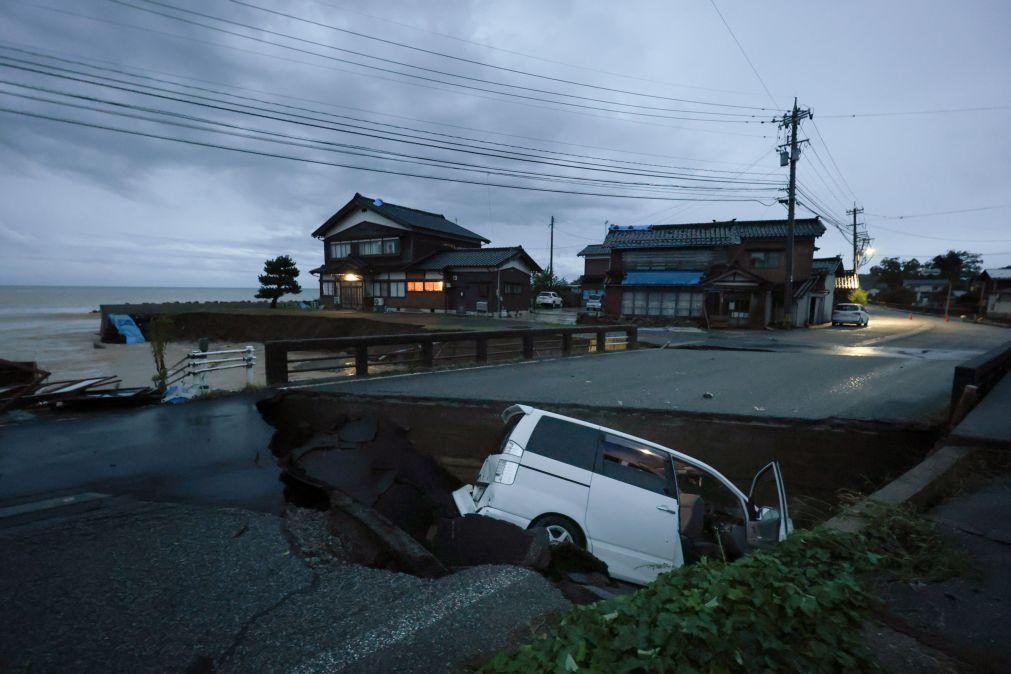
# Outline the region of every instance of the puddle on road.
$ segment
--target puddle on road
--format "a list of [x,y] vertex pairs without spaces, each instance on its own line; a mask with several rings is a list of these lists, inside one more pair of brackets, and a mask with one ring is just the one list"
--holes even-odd
[[829,354],[856,357],[880,357],[932,361],[962,361],[967,360],[983,352],[978,350],[950,349],[928,349],[907,347],[849,346],[840,346],[824,350]]

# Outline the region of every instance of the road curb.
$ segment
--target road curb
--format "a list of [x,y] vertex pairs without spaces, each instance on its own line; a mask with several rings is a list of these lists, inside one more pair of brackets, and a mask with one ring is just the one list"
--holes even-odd
[[861,515],[869,506],[869,502],[888,505],[910,504],[919,509],[923,509],[941,499],[976,463],[975,458],[983,453],[978,447],[945,445],[918,464],[859,503],[826,522],[825,527],[843,533],[855,533],[860,531],[867,521]]

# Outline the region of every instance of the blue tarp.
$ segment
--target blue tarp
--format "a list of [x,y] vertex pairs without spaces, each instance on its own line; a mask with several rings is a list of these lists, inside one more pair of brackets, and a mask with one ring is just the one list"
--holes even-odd
[[134,321],[131,316],[123,314],[108,314],[108,320],[125,339],[125,343],[130,344],[143,343],[146,341],[141,331]]
[[699,284],[704,272],[696,271],[632,271],[627,273],[622,285],[637,286],[643,285],[650,286],[695,286]]

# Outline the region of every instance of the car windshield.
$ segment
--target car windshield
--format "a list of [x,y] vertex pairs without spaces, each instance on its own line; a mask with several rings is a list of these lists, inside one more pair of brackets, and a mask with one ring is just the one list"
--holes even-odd
[[837,311],[859,311],[859,306],[854,304],[842,304],[837,306]]

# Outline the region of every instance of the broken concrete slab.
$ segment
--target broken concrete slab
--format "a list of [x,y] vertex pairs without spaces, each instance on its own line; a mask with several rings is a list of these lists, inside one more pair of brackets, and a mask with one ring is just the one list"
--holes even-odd
[[369,442],[375,439],[378,431],[378,417],[375,415],[370,415],[360,419],[356,419],[343,424],[340,428],[339,434],[341,440],[350,443],[356,443]]
[[432,546],[437,557],[447,565],[460,567],[487,564],[513,564],[542,570],[548,567],[552,555],[546,532],[542,529],[526,530],[504,521],[472,514],[464,517],[439,520]]

